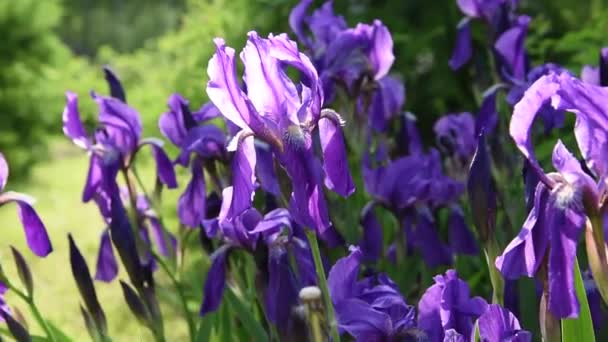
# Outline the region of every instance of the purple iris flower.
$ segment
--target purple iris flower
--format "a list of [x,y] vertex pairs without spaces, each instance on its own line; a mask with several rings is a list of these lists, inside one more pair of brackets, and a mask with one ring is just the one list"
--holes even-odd
[[594,67],[589,65],[585,65],[582,69],[581,74],[581,78],[584,82],[596,85],[608,86],[608,47],[605,47],[600,50],[598,67]]
[[[264,297],[266,314],[271,321],[278,325],[280,330],[284,330],[288,328],[291,309],[297,304],[297,293],[301,287],[316,284],[316,275],[311,253],[302,229],[295,225],[288,210],[281,208],[276,209],[263,216],[255,208],[247,209],[230,221],[225,218],[228,211],[227,204],[231,201],[224,201],[219,216],[214,223],[209,222],[210,226],[215,224],[224,243],[211,257],[212,263],[205,282],[204,299],[200,313],[202,315],[215,310],[219,307],[226,282],[227,259],[229,254],[236,249],[258,254],[261,250],[265,250],[267,254],[266,262],[259,267],[264,279]],[[293,253],[298,269],[298,278],[290,265],[289,258],[289,253]],[[231,195],[231,189],[227,187],[224,191],[223,197],[228,199]]]
[[[169,111],[159,117],[159,127],[163,135],[175,145],[180,148],[180,154],[175,162],[183,166],[190,166],[191,172],[191,178],[184,192],[178,200],[177,211],[181,223],[188,227],[199,227],[205,218],[207,189],[204,174],[204,166],[212,166],[216,160],[223,161],[227,160],[227,153],[225,146],[227,138],[223,131],[213,124],[204,124],[220,115],[219,110],[211,103],[204,104],[197,112],[191,113],[188,101],[178,94],[172,94],[168,102]],[[192,153],[196,156],[190,161]]]
[[438,143],[449,155],[453,155],[466,165],[475,152],[476,143],[475,136],[475,121],[472,115],[467,112],[457,114],[447,114],[441,117],[434,125],[434,131],[437,137]]
[[466,341],[471,341],[474,328],[474,320],[476,319],[486,311],[488,305],[484,299],[480,297],[470,297],[470,290],[468,284],[459,278],[455,270],[449,270],[443,275],[434,276],[435,284],[428,288],[420,300],[418,306],[418,327],[423,330],[428,334],[430,342],[439,342],[444,341],[444,337],[453,336],[451,337],[460,336]]
[[503,341],[524,342],[528,342],[532,340],[532,336],[530,332],[522,330],[518,320],[511,312],[497,304],[492,304],[487,306],[487,310],[479,317],[477,322],[479,329],[479,333],[481,342]]
[[557,172],[545,174],[535,156],[531,139],[531,131],[534,120],[543,106],[549,103],[553,109],[571,112],[576,115],[574,134],[580,151],[588,170],[600,180],[605,179],[608,169],[606,154],[608,139],[608,89],[582,82],[566,73],[551,73],[540,78],[526,91],[522,99],[515,107],[510,126],[510,133],[519,149],[527,159],[529,172],[534,173],[539,181],[536,185],[532,208],[519,234],[506,248],[502,255],[496,261],[496,265],[505,278],[512,279],[523,275],[534,277],[548,252],[548,307],[557,318],[578,317],[579,305],[574,289],[573,268],[579,236],[585,227],[586,210],[599,210],[600,200],[604,195],[605,188],[584,170],[581,164],[559,140],[553,151],[553,164]]
[[46,257],[52,250],[52,245],[44,224],[32,206],[36,200],[26,194],[10,191],[4,191],[9,175],[9,169],[8,164],[2,153],[0,153],[0,206],[13,202],[17,204],[19,219],[21,220],[25,234],[27,243],[31,251],[39,257]]
[[[263,39],[254,32],[249,32],[247,43],[240,56],[245,67],[244,76],[247,92],[243,91],[238,82],[234,49],[227,47],[221,38],[215,39],[216,52],[209,62],[208,73],[210,78],[207,88],[208,96],[226,118],[241,129],[228,146],[229,150],[236,151],[232,163],[232,196],[227,218],[231,219],[251,207],[256,181],[255,168],[257,160],[254,137],[263,141],[271,146],[273,153],[292,181],[291,212],[298,223],[314,229],[322,235],[331,225],[322,188],[323,179],[328,188],[343,196],[349,196],[355,190],[348,166],[342,130],[343,120],[332,110],[321,110],[323,103],[323,91],[316,70],[308,58],[297,50],[297,45],[284,34]],[[317,128],[323,157],[322,169],[313,153],[312,141],[314,128]],[[301,82],[297,85],[288,77],[286,69],[289,65],[301,73]]]
[[[385,132],[391,119],[399,113],[405,102],[405,88],[402,81],[394,77],[386,76],[379,80],[373,93],[371,99],[368,109],[368,122],[371,127],[378,132]],[[360,100],[359,102],[365,102]]]
[[358,280],[363,254],[359,248],[351,246],[349,255],[338,260],[329,272],[328,281],[329,290],[335,310],[338,327],[341,333],[347,332],[359,341],[383,341],[398,337],[416,326],[415,319],[415,309],[407,304],[399,292],[395,283],[383,273]]
[[[151,146],[157,169],[157,179],[169,188],[177,188],[177,183],[173,165],[162,148],[163,142],[155,139],[142,139],[142,124],[138,113],[124,102],[124,98],[102,96],[94,93],[90,94],[99,107],[99,126],[93,135],[88,135],[86,130],[82,123],[78,107],[78,98],[75,93],[66,92],[67,102],[63,114],[63,133],[78,146],[88,151],[90,155],[90,162],[88,174],[82,197],[83,202],[89,202],[102,187],[109,192],[118,172],[130,166],[137,152],[143,147],[147,145]],[[113,75],[108,78],[113,96],[124,95],[122,87],[115,76],[109,69],[105,69],[106,75]]]
[[[335,84],[339,83],[348,91],[353,92],[355,86],[366,80],[377,81],[386,76],[394,60],[392,38],[389,31],[378,19],[371,24],[359,24],[353,28],[348,28],[343,17],[334,15],[332,7],[332,1],[328,1],[320,8],[308,16],[307,11],[312,4],[313,0],[302,0],[291,12],[289,20],[292,29],[298,38],[306,46],[320,74],[327,100],[333,99]],[[311,32],[312,36],[308,36],[307,29]]]
[[473,53],[472,40],[470,25],[472,20],[482,20],[488,25],[497,63],[498,70],[504,78],[509,79],[513,78],[523,80],[527,72],[529,63],[525,47],[525,43],[530,17],[523,15],[517,15],[514,11],[518,1],[502,0],[458,0],[457,3],[460,10],[466,17],[458,24],[456,44],[449,62],[450,67],[455,70],[459,69],[469,61]]

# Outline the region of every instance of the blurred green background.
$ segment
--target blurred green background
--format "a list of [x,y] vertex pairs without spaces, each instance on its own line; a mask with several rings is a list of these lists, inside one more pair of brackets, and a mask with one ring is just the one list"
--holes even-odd
[[[213,51],[212,38],[220,36],[237,49],[244,43],[246,31],[256,30],[262,34],[273,32],[290,32],[287,22],[289,11],[297,1],[291,0],[94,0],[0,0],[0,151],[6,155],[11,168],[8,189],[26,192],[37,198],[39,213],[47,225],[56,250],[48,259],[35,259],[26,248],[15,208],[0,207],[2,238],[0,261],[10,269],[8,244],[20,247],[32,263],[43,312],[78,340],[86,337],[78,310],[78,300],[67,260],[67,232],[73,232],[90,265],[94,264],[98,236],[102,225],[96,207],[80,203],[80,195],[86,174],[87,157],[62,137],[61,122],[65,90],[79,93],[81,113],[87,124],[93,124],[97,113],[88,96],[89,91],[107,92],[101,69],[102,65],[109,64],[122,79],[129,103],[139,111],[144,122],[145,136],[159,136],[157,121],[171,92],[179,92],[190,100],[194,108],[205,102],[206,64]],[[352,25],[378,18],[386,24],[393,34],[396,59],[393,71],[405,80],[407,92],[406,110],[416,113],[423,136],[432,143],[432,125],[436,118],[448,112],[476,110],[475,97],[470,85],[478,76],[473,67],[454,73],[447,66],[455,35],[455,28],[461,17],[454,0],[392,0],[335,0],[334,8]],[[533,16],[527,43],[533,64],[556,62],[578,73],[583,64],[596,64],[598,49],[608,43],[608,2],[600,0],[521,0],[520,12]],[[116,283],[99,286],[102,300],[110,320],[110,328],[117,341],[140,339],[142,330],[133,324]],[[175,222],[174,204],[180,190],[169,192],[169,199],[164,201],[169,217]],[[177,338],[187,333],[181,323],[172,333]],[[474,26],[475,37],[483,39],[481,27]]]

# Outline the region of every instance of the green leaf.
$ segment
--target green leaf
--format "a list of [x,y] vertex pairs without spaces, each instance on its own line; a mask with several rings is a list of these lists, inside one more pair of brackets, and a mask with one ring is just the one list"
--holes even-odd
[[208,313],[203,317],[201,318],[197,333],[195,339],[196,342],[205,342],[211,340],[211,334],[216,322],[217,313],[213,312],[214,313]]
[[248,333],[252,341],[267,341],[269,340],[265,330],[258,320],[254,316],[252,311],[248,309],[238,297],[232,288],[225,292],[226,298],[237,315],[243,326]]
[[595,341],[595,337],[590,310],[582,277],[577,259],[575,259],[574,279],[577,296],[580,304],[580,310],[579,317],[575,319],[562,319],[561,329],[562,331],[562,342],[570,342]]

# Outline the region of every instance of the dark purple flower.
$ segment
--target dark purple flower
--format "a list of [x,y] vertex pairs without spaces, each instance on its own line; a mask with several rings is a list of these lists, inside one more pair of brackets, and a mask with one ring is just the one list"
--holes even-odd
[[457,30],[457,36],[455,46],[453,50],[452,55],[449,61],[449,65],[452,70],[457,70],[459,69],[470,60],[473,52],[472,49],[472,39],[470,27],[471,18],[464,18],[458,23]]
[[52,245],[44,224],[32,206],[36,200],[26,194],[10,191],[4,191],[8,179],[9,173],[8,163],[1,152],[0,154],[0,206],[13,202],[18,205],[18,214],[23,226],[27,243],[30,249],[35,254],[40,257],[46,257],[52,250]]
[[[346,196],[354,190],[344,155],[341,128],[342,121],[334,111],[320,111],[323,103],[323,92],[316,70],[309,59],[298,51],[295,42],[289,40],[285,34],[262,39],[254,32],[250,32],[247,44],[241,55],[245,70],[244,79],[247,86],[247,94],[242,90],[237,79],[235,53],[233,49],[226,46],[221,38],[216,39],[216,53],[209,62],[208,71],[210,79],[207,88],[208,95],[224,116],[241,129],[229,145],[228,149],[236,152],[233,160],[232,201],[228,214],[228,220],[250,207],[254,189],[256,157],[253,135],[269,144],[275,156],[291,179],[294,217],[303,225],[313,228],[322,235],[330,226],[326,204],[321,188],[322,173],[318,172],[317,163],[312,147],[312,132],[318,124],[323,152],[323,168],[326,185],[339,194]],[[289,64],[301,73],[301,81],[298,86],[287,76],[285,68]]]
[[515,316],[509,311],[496,304],[487,305],[487,310],[479,317],[477,322],[479,329],[479,335],[482,342],[504,341],[523,342],[528,342],[532,340],[532,336],[530,332],[521,329],[519,322]]
[[375,203],[369,202],[363,209],[361,213],[360,222],[363,232],[359,245],[363,255],[363,260],[367,262],[376,262],[381,256],[384,242],[383,241],[383,230],[374,211]]
[[471,340],[473,332],[474,320],[486,311],[488,305],[482,297],[470,297],[469,285],[459,278],[455,270],[448,270],[444,275],[438,275],[434,278],[435,284],[428,288],[420,300],[418,307],[418,327],[424,330],[428,334],[430,342],[439,342],[444,341],[444,336],[453,334],[447,332],[451,329],[463,337],[465,342]]
[[456,114],[448,114],[444,115],[434,123],[434,129],[439,145],[445,149],[451,155],[455,155],[461,160],[468,162],[473,155],[476,146],[475,135],[475,120],[471,114],[467,112]]
[[155,139],[142,139],[142,124],[138,113],[124,102],[124,93],[117,78],[107,68],[103,70],[109,83],[112,95],[117,97],[107,97],[95,94],[91,94],[99,109],[99,125],[94,134],[89,135],[84,127],[80,118],[77,94],[70,92],[66,93],[67,101],[63,114],[63,133],[78,146],[92,154],[87,179],[83,193],[83,201],[87,202],[102,188],[106,187],[105,191],[109,191],[119,170],[130,166],[137,152],[146,145],[151,146],[157,169],[157,178],[169,188],[177,188],[177,182],[173,167],[162,147],[163,142]]
[[494,233],[494,229],[496,222],[497,199],[496,190],[496,186],[492,175],[491,160],[485,142],[485,132],[482,130],[478,135],[476,150],[470,165],[467,182],[467,188],[469,203],[473,216],[473,220],[481,240],[485,243]]
[[370,126],[378,132],[385,132],[391,119],[399,113],[405,102],[405,88],[402,82],[396,78],[389,76],[385,76],[377,82],[377,86],[373,93],[368,110],[368,122]]
[[95,279],[105,282],[111,282],[117,276],[118,272],[118,267],[115,255],[112,246],[109,232],[106,228],[103,232],[100,239],[100,246],[98,252]]
[[415,309],[407,304],[398,291],[396,286],[384,273],[358,280],[362,256],[360,249],[356,247],[351,247],[349,256],[339,259],[329,272],[328,281],[329,290],[336,314],[340,332],[347,332],[357,340],[363,341],[388,340],[399,335],[409,329],[415,327]]
[[528,61],[525,46],[525,40],[529,23],[531,19],[527,15],[522,15],[517,18],[512,27],[507,30],[498,37],[494,44],[494,48],[499,57],[500,64],[503,68],[502,72],[516,79],[523,80],[526,76],[528,68]]
[[464,214],[458,205],[454,205],[450,207],[450,213],[448,217],[448,238],[450,246],[453,252],[470,255],[478,255],[479,253],[477,242],[468,225],[465,220]]
[[406,215],[402,221],[402,226],[403,230],[406,235],[406,240],[408,244],[408,249],[417,249],[428,267],[433,268],[442,265],[449,265],[453,263],[453,251],[447,244],[441,241],[436,222],[429,209],[425,207],[421,207],[415,213],[415,215]]

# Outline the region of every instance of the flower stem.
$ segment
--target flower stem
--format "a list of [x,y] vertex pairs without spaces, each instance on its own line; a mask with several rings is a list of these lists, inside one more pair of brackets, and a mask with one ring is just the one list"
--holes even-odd
[[504,282],[502,277],[495,265],[494,262],[500,251],[498,247],[498,244],[494,236],[490,236],[485,249],[486,262],[487,262],[490,278],[493,290],[492,299],[492,303],[503,305],[504,286]]
[[333,305],[330,297],[327,280],[322,262],[318,243],[315,231],[307,230],[306,233],[311,248],[320,289],[321,289],[323,296],[327,313],[327,317],[332,336],[334,342],[340,342],[340,337],[337,328],[337,324],[335,320],[335,314]]
[[48,340],[52,342],[57,341],[50,328],[48,324],[44,319],[37,306],[34,301],[33,297],[27,295],[19,289],[14,287],[10,282],[6,281],[5,284],[8,288],[24,301],[25,301],[28,305],[32,314],[41,328],[43,329],[48,338]]
[[191,341],[195,341],[196,331],[195,325],[187,305],[187,301],[183,290],[179,282],[175,276],[171,271],[168,266],[160,256],[153,252],[153,256],[154,258],[169,277],[177,291],[178,296],[180,300],[184,314],[187,322],[190,339]]

